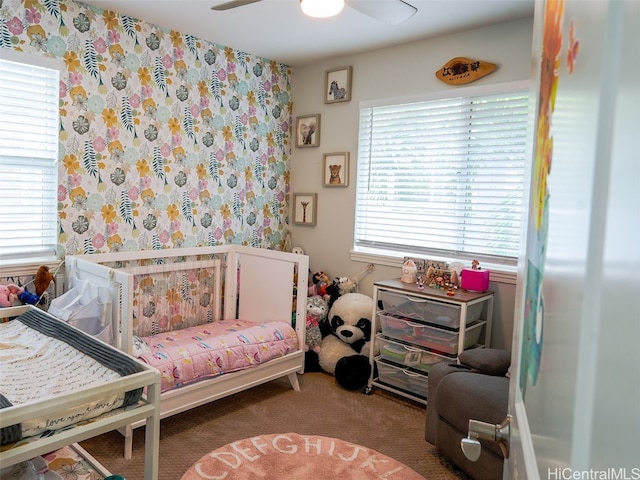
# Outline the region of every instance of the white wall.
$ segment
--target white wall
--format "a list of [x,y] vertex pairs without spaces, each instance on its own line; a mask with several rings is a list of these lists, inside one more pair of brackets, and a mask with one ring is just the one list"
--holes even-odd
[[[350,261],[353,238],[359,102],[363,100],[405,96],[457,88],[441,82],[434,74],[453,57],[464,57],[496,63],[499,67],[495,72],[475,82],[474,85],[529,79],[531,63],[532,18],[406,44],[324,61],[294,69],[293,81],[294,115],[321,114],[320,143],[318,148],[293,148],[291,190],[295,193],[318,193],[317,223],[315,227],[292,225],[293,246],[301,246],[310,257],[310,268],[314,271],[323,270],[331,276],[353,276],[363,271],[366,264]],[[510,350],[515,289],[513,284],[498,284],[493,281],[491,286],[497,293],[492,345]],[[348,65],[353,67],[352,100],[344,103],[324,104],[325,70]],[[323,153],[348,151],[351,158],[348,188],[322,187],[322,163]],[[400,276],[399,268],[377,265],[375,271],[361,283],[360,292],[372,295],[372,281]]]

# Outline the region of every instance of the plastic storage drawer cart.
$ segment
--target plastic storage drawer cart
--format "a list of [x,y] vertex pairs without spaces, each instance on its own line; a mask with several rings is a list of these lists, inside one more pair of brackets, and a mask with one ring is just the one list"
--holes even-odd
[[[435,365],[442,362],[455,363],[459,353],[468,348],[481,348],[489,346],[493,308],[493,292],[471,292],[459,290],[451,297],[443,290],[430,288],[418,289],[416,285],[402,283],[398,280],[377,281],[374,285],[373,331],[378,331],[376,342],[371,342],[369,354],[372,372],[366,391],[371,392],[374,386],[382,388],[422,403],[427,401],[429,371]],[[375,345],[379,347],[379,352],[374,350]]]

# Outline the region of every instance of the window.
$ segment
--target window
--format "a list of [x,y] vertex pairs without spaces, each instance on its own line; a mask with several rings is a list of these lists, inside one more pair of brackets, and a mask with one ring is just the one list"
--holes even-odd
[[32,63],[32,57],[25,54],[19,55],[7,51],[0,53],[0,259],[34,256],[54,255],[57,243],[57,195],[58,178],[57,171],[59,116],[59,69],[41,66],[50,59],[36,58],[37,64]]
[[475,87],[446,91],[448,95],[456,91],[456,98],[432,98],[426,100],[361,104],[359,132],[356,211],[354,248],[356,252],[403,256],[410,255],[433,259],[468,260],[476,258],[482,262],[516,265],[518,256],[522,213],[528,112],[528,86],[519,82],[509,87]]

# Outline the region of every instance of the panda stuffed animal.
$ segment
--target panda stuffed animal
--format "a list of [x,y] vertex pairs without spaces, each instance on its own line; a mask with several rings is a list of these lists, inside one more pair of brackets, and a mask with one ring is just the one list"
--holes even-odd
[[348,390],[356,390],[366,387],[371,373],[371,366],[369,362],[369,343],[372,339],[372,325],[373,299],[361,293],[348,293],[339,297],[331,306],[327,320],[330,332],[323,338],[319,354],[319,365],[324,371],[334,375],[339,385]]

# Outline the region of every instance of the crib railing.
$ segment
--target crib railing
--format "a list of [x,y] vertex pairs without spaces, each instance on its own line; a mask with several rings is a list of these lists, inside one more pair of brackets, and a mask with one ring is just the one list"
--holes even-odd
[[222,262],[218,257],[208,260],[192,261],[131,267],[122,269],[133,276],[133,335],[145,336],[213,322],[220,319],[222,310],[221,275]]

